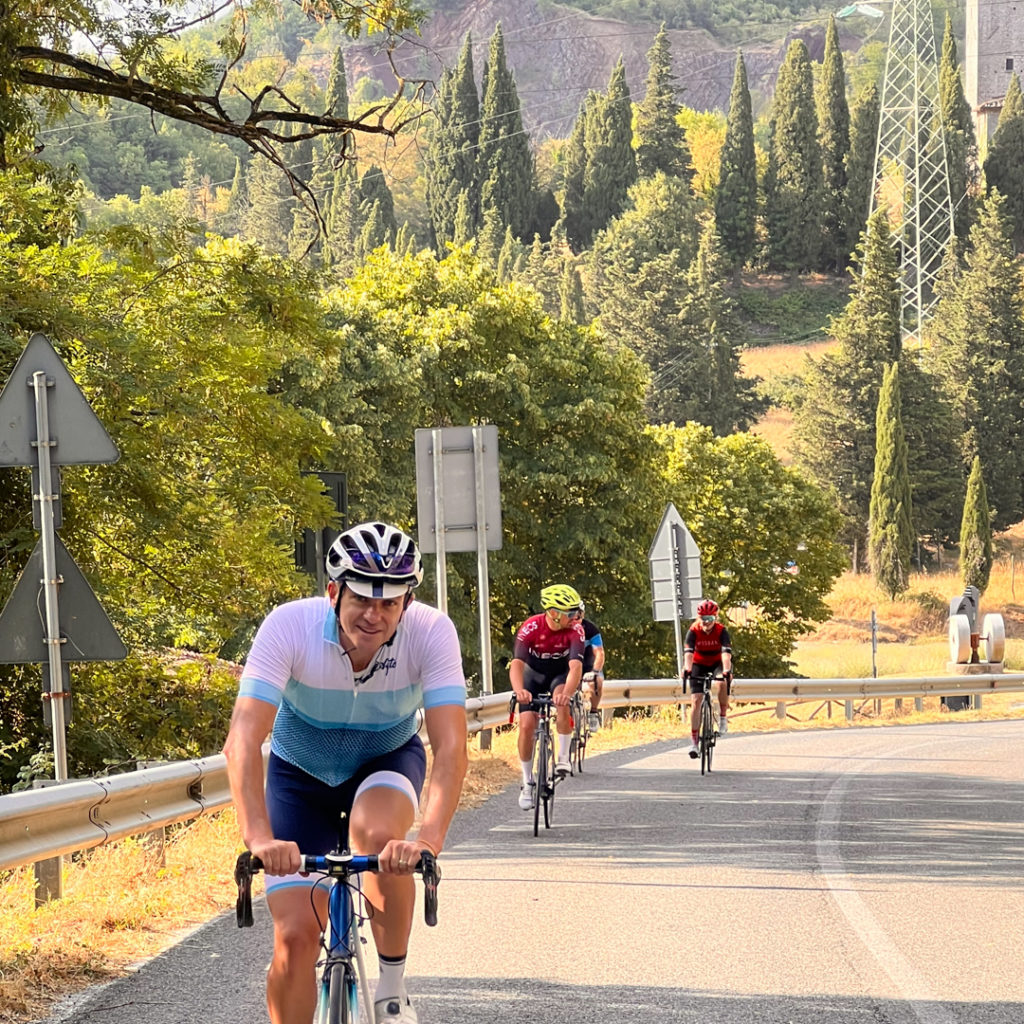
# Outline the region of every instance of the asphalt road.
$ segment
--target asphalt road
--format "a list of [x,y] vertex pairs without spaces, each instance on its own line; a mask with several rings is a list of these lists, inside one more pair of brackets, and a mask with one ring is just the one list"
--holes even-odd
[[[729,735],[718,748],[716,771],[705,778],[676,742],[597,756],[556,792],[554,828],[534,839],[531,816],[517,808],[515,787],[457,818],[444,858],[439,928],[415,924],[408,982],[424,1024],[617,1021],[626,1024],[721,1022],[731,1024],[1019,1024],[1024,1021],[1024,975],[1020,951],[1024,905],[1024,721]],[[223,916],[132,975],[64,1006],[47,1024],[231,1024],[266,1021],[261,984],[269,950],[269,915],[258,901],[256,928],[242,932]]]

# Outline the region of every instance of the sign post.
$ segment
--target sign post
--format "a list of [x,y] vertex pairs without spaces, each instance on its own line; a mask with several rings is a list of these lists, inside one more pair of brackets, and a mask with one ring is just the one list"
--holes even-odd
[[[479,426],[417,429],[415,433],[419,537],[420,551],[436,554],[438,608],[447,612],[446,555],[448,551],[477,551],[482,693],[493,693],[490,633],[487,551],[500,549],[502,545],[497,426],[492,425]],[[490,748],[490,734],[489,729],[481,734],[481,749]]]
[[[70,674],[64,662],[75,660],[122,660],[128,653],[84,577],[55,532],[61,526],[59,465],[111,463],[118,459],[118,451],[46,336],[33,334],[0,395],[0,467],[31,467],[32,473],[33,520],[41,536],[0,615],[0,663],[47,663],[49,687],[43,689],[44,717],[52,728],[55,782],[67,782],[66,724],[70,714]],[[36,904],[62,894],[60,858],[36,866]],[[64,630],[60,620],[64,604]]]
[[701,558],[699,549],[674,505],[669,502],[648,553],[651,584],[654,621],[669,621],[673,623],[678,671],[681,677],[683,669],[683,637],[681,623],[683,618],[693,618],[702,593]]

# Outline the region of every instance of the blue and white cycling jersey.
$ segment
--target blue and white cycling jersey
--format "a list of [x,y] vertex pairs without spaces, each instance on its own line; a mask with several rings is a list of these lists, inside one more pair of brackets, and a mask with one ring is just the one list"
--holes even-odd
[[370,666],[356,675],[339,642],[337,617],[327,598],[319,597],[288,602],[271,611],[258,630],[242,674],[239,695],[265,701],[278,707],[270,747],[278,756],[331,786],[341,784],[369,759],[398,748],[416,732],[416,710],[447,705],[465,706],[466,688],[458,637],[453,622],[439,610],[414,600],[405,611],[392,642],[381,647]]

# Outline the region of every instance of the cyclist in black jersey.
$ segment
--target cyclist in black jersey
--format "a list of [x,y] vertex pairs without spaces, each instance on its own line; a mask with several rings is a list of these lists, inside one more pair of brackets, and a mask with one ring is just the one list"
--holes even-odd
[[590,730],[595,731],[601,727],[600,703],[603,695],[604,669],[606,653],[599,627],[591,620],[586,617],[585,603],[581,599],[580,604],[581,624],[583,628],[586,642],[583,663],[583,680],[589,684],[590,692]]

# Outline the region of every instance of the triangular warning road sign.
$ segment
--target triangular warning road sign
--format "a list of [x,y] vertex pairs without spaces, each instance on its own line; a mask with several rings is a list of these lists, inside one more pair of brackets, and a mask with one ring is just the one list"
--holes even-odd
[[44,335],[34,334],[18,360],[0,396],[0,466],[38,466],[37,450],[32,443],[37,440],[35,392],[31,384],[34,373],[42,370],[54,385],[47,388],[47,410],[50,438],[55,443],[51,450],[51,462],[56,465],[113,463],[118,460],[118,450],[75,382],[65,364]]
[[[55,534],[57,575],[62,581],[58,587],[59,629],[66,642],[61,645],[61,661],[100,661],[125,659],[127,651],[95,594],[59,537]],[[0,664],[49,663],[46,641],[46,625],[45,598],[42,587],[43,571],[42,541],[39,541],[33,551],[0,615]]]

